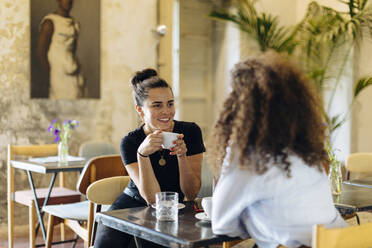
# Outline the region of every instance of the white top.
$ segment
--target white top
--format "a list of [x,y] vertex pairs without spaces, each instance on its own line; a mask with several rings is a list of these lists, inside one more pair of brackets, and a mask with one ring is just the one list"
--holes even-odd
[[53,22],[54,31],[52,37],[50,46],[48,52],[48,59],[50,67],[50,89],[49,98],[54,99],[76,99],[81,95],[80,88],[83,84],[83,78],[82,73],[76,73],[78,66],[76,56],[73,52],[73,48],[76,44],[80,30],[78,22],[74,18],[68,17],[63,17],[57,14],[51,13],[44,17],[41,23],[42,23],[47,19]]
[[[288,178],[286,172],[276,167],[270,169],[261,176],[247,169],[239,169],[238,164],[238,157],[234,158],[228,167],[225,159],[221,176],[213,194],[212,223],[212,229],[215,234],[223,234],[233,237],[238,236],[244,238],[252,237],[260,248],[275,248],[280,244],[289,247],[297,247],[301,245],[311,246],[312,230],[314,224],[323,224],[329,227],[342,227],[347,225],[334,206],[330,189],[328,177],[316,168],[307,166],[298,156],[289,156],[288,160],[291,164],[291,177]],[[230,154],[229,148],[227,154]]]

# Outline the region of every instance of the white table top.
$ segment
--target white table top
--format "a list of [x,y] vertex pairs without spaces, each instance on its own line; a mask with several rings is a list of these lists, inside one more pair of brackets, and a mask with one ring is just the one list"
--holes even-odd
[[74,161],[70,161],[65,165],[60,165],[59,162],[47,162],[43,163],[35,161],[36,160],[31,161],[26,159],[21,159],[23,160],[11,160],[11,165],[15,168],[21,169],[44,174],[58,172],[75,171],[79,171],[83,169],[87,160]]

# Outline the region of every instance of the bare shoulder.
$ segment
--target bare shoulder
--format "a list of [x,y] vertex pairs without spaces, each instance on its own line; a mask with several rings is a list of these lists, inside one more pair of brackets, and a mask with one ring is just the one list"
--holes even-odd
[[46,19],[42,22],[41,27],[41,32],[49,33],[53,33],[54,28],[53,21],[50,19]]

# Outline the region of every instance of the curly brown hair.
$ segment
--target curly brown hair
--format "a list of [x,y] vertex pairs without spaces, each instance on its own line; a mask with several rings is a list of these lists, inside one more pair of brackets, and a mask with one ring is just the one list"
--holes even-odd
[[234,151],[238,153],[240,167],[254,170],[259,174],[265,173],[269,168],[269,160],[273,159],[273,166],[277,166],[284,170],[290,177],[290,164],[287,159],[289,154],[295,154],[301,158],[310,166],[322,168],[322,163],[327,157],[324,146],[325,132],[325,127],[322,121],[322,102],[310,85],[303,72],[299,69],[286,58],[273,52],[268,52],[260,56],[238,63],[232,71],[232,91],[225,101],[223,107],[208,144],[208,161],[213,168],[216,176],[219,175],[223,160],[226,155],[226,148],[234,143]]

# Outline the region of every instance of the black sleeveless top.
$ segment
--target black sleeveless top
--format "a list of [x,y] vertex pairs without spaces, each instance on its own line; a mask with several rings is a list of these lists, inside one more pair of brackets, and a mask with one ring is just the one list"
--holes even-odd
[[[162,152],[167,164],[163,166],[158,165],[161,157],[160,151],[155,152],[149,156],[153,170],[162,191],[169,191],[178,192],[180,201],[185,197],[181,190],[180,183],[178,161],[176,155],[170,155],[170,150],[164,149]],[[189,156],[205,152],[205,149],[201,131],[198,125],[192,122],[184,122],[175,120],[173,132],[177,133],[181,133],[185,136],[183,139],[186,145],[187,149],[186,155]],[[124,166],[136,162],[137,162],[137,149],[146,137],[146,136],[143,130],[143,125],[142,125],[123,138],[120,145],[120,151]],[[138,188],[131,179],[127,187],[129,189],[139,195]]]

